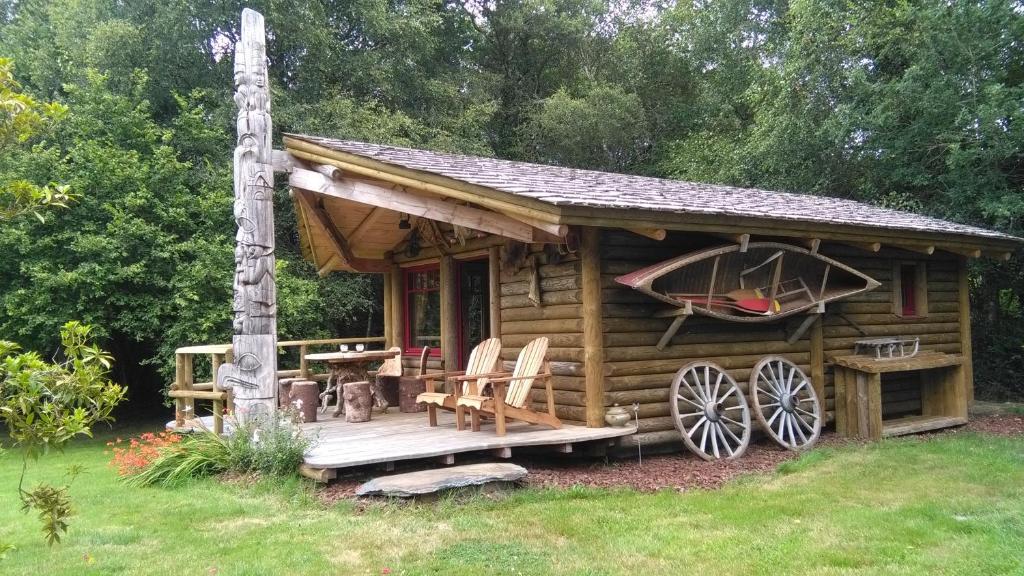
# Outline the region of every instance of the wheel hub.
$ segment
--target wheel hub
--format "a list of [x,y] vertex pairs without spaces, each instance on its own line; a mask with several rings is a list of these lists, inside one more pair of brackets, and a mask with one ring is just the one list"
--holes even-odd
[[723,411],[723,407],[721,403],[713,402],[714,401],[705,403],[704,411],[705,417],[712,422],[718,422],[721,418]]
[[796,395],[792,394],[783,394],[780,400],[780,403],[783,410],[787,412],[794,412],[799,400]]

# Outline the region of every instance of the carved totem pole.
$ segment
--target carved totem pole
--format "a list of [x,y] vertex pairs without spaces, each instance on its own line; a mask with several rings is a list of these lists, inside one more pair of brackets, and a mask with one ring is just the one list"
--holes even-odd
[[235,48],[234,77],[238,140],[234,155],[234,217],[237,224],[233,308],[233,363],[221,365],[217,375],[218,388],[233,390],[236,418],[250,420],[270,413],[276,408],[277,380],[276,290],[275,275],[273,200],[272,130],[263,15],[245,8],[242,13],[241,38]]

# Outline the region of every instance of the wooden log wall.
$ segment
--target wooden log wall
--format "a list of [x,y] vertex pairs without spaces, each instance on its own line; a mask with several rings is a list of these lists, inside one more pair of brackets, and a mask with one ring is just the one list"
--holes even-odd
[[[614,283],[614,277],[709,245],[719,245],[723,241],[697,235],[672,234],[660,242],[629,233],[605,230],[601,238],[605,361],[607,374],[603,399],[605,406],[639,403],[639,434],[624,440],[625,445],[673,443],[683,446],[670,415],[668,395],[675,372],[688,362],[699,360],[715,362],[725,368],[745,392],[752,367],[766,355],[782,355],[799,366],[823,393],[826,412],[830,421],[835,411],[834,378],[831,357],[852,353],[855,341],[862,338],[904,335],[921,337],[921,348],[959,354],[961,350],[957,257],[940,252],[930,257],[890,248],[875,253],[840,245],[823,245],[821,252],[866,273],[883,284],[875,290],[829,306],[823,319],[791,345],[785,340],[803,319],[802,315],[776,323],[743,325],[695,316],[687,320],[668,346],[660,352],[655,346],[671,320],[654,318],[651,313],[664,307],[637,292]],[[920,318],[898,318],[893,312],[892,268],[896,261],[925,262],[928,282],[928,314]],[[567,360],[578,358],[578,352],[571,345],[583,322],[573,317],[575,301],[563,303],[560,295],[558,305],[547,311],[541,326],[534,322],[535,329],[546,328],[560,335]],[[888,410],[894,414],[911,412],[920,407],[920,393],[915,398],[907,385],[892,391]],[[555,320],[556,309],[565,315]],[[862,335],[851,321],[867,334]]]
[[[582,275],[582,262],[578,253],[554,257],[534,244],[528,257],[536,259],[540,288],[540,306],[535,305],[529,298],[531,269],[528,265],[517,271],[503,259],[499,276],[500,320],[503,359],[509,369],[522,348],[531,340],[544,336],[550,339],[548,358],[552,365],[554,393],[557,417],[568,423],[583,425],[587,422]],[[535,387],[532,397],[534,408],[540,410],[545,405],[543,388]]]

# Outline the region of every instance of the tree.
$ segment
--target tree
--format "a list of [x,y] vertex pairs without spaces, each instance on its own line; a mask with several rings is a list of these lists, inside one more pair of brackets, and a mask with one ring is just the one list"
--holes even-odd
[[619,86],[598,85],[584,91],[582,97],[574,97],[564,89],[541,101],[531,113],[524,127],[526,158],[544,163],[617,172],[628,171],[642,161],[651,144],[643,106],[636,94],[625,93]]
[[[0,58],[0,148],[7,150],[23,145],[33,137],[45,124],[61,118],[67,111],[64,107],[55,103],[41,103],[21,91],[13,75],[13,62],[6,58]],[[0,221],[12,219],[20,215],[30,213],[40,220],[44,220],[43,209],[51,207],[65,207],[74,197],[67,186],[55,184],[40,186],[24,179],[6,178],[0,171]]]

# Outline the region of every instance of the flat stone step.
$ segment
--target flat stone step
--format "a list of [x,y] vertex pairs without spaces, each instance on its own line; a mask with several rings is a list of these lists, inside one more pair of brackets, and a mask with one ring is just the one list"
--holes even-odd
[[517,482],[527,475],[527,470],[521,466],[508,463],[484,463],[440,468],[386,476],[373,479],[360,486],[356,492],[356,496],[382,496],[406,498],[430,494],[441,491],[498,482],[505,483]]

